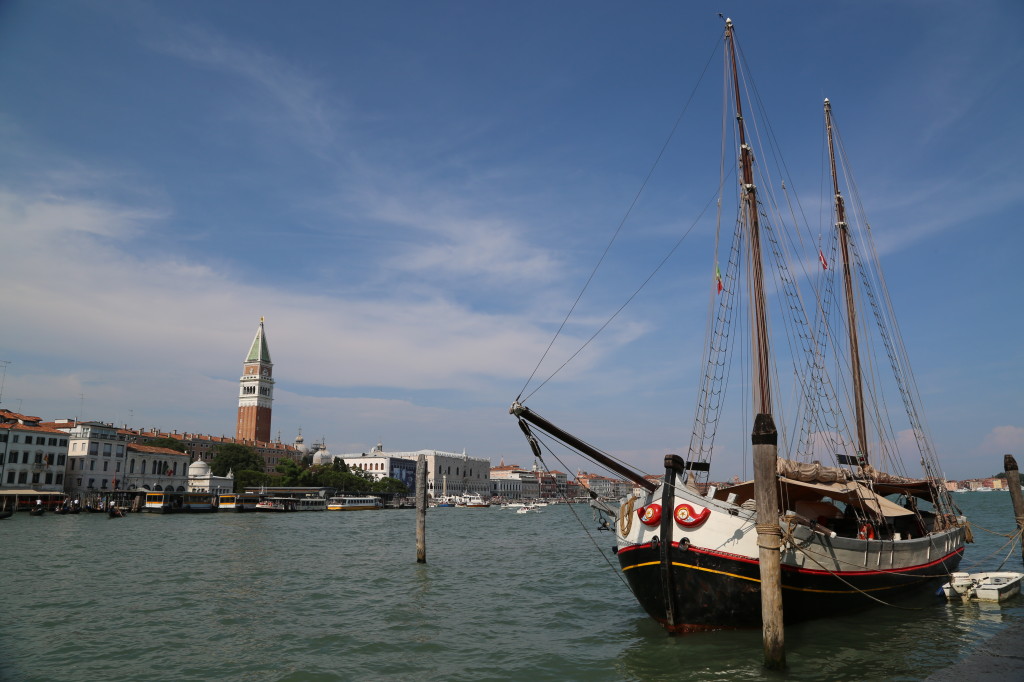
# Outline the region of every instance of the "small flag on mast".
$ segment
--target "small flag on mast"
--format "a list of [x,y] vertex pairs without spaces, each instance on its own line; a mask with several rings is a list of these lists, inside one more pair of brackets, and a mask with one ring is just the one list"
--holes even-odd
[[828,264],[826,259],[821,249],[819,249],[819,259],[822,265],[823,269],[827,270],[828,268]]
[[723,290],[723,285],[720,270],[718,265],[716,262],[715,271],[715,275],[717,286],[717,293],[721,293]]

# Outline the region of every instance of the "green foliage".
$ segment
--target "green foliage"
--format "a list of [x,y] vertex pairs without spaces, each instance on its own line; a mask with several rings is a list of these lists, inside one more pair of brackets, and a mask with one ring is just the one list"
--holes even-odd
[[272,476],[261,471],[244,470],[234,472],[234,492],[243,492],[246,487],[257,487],[265,485],[272,485]]
[[226,443],[215,446],[215,456],[210,464],[213,474],[217,476],[225,476],[231,469],[237,476],[241,471],[263,472],[265,467],[264,459],[252,447],[231,443]]
[[379,493],[393,493],[406,494],[410,491],[405,483],[397,479],[390,477],[384,477],[377,481],[373,485],[372,492]]
[[316,465],[305,467],[299,462],[288,460],[281,460],[277,465],[276,470],[282,475],[277,484],[283,486],[320,487],[329,487],[342,491],[355,493],[369,492],[374,489],[372,477],[368,473],[358,469],[351,471],[342,461],[336,461],[330,464]]
[[301,465],[290,459],[281,459],[276,466],[276,470],[283,475],[278,482],[280,486],[298,486],[303,484],[299,482],[305,470]]
[[180,440],[170,437],[163,437],[149,440],[145,445],[157,447],[161,447],[175,450],[183,453],[187,452],[187,446]]

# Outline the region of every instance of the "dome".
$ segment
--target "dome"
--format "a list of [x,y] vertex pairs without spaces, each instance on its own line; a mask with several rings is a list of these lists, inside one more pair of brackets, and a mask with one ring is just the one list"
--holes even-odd
[[301,428],[299,432],[294,441],[294,446],[297,451],[302,455],[306,455],[309,451],[309,447],[304,443],[304,438],[301,433]]
[[201,460],[197,460],[189,466],[188,473],[189,476],[200,477],[205,477],[210,475],[211,471],[210,466],[205,462]]
[[326,447],[327,446],[320,446],[313,455],[312,460],[312,465],[331,464],[334,458]]

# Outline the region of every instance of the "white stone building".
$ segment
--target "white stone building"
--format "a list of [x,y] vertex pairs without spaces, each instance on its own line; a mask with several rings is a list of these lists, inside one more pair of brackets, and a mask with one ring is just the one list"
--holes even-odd
[[[380,477],[386,475],[404,480],[393,474],[411,471],[413,476],[419,455],[423,454],[426,460],[428,473],[427,488],[428,497],[433,499],[440,498],[445,492],[450,496],[477,493],[485,497],[491,496],[490,460],[468,456],[465,452],[461,454],[432,450],[423,450],[411,452],[387,452],[380,443],[369,453],[359,453],[338,455],[350,467],[356,466]],[[392,460],[404,460],[410,464],[396,463]],[[407,483],[411,491],[415,485]]]
[[0,409],[0,491],[13,490],[57,493],[64,491],[68,449],[68,435],[47,423],[43,423],[40,418],[20,414]]
[[188,492],[208,492],[214,494],[222,494],[234,492],[234,479],[233,472],[229,471],[226,476],[218,476],[214,475],[209,465],[201,460],[197,460],[188,466],[188,479],[187,486]]
[[120,491],[164,490],[185,491],[189,455],[170,449],[127,442],[127,432],[103,422],[74,422],[59,420],[56,425],[67,432],[69,440],[68,467],[65,490],[74,495]]

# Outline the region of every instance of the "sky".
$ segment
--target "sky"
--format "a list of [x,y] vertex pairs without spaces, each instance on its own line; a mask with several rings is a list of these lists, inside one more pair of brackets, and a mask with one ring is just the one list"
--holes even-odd
[[[324,440],[333,453],[430,448],[530,466],[533,457],[507,409],[523,388],[639,189],[710,59],[701,90],[720,88],[722,11],[736,22],[738,41],[808,213],[817,221],[821,184],[821,100],[830,97],[877,242],[938,455],[951,479],[999,472],[1004,452],[1024,457],[1022,206],[1019,165],[1024,146],[1015,127],[1024,97],[1024,5],[1018,2],[611,2],[217,1],[136,2],[7,0],[0,7],[0,407],[50,419],[73,417],[151,428],[233,436],[242,363],[262,316],[275,367],[273,430],[284,442]],[[686,451],[697,388],[713,234],[698,228],[635,301],[527,403],[534,410],[645,471],[657,471],[664,453]],[[695,220],[718,177],[716,118],[667,154],[628,220],[629,231],[556,343],[528,394],[601,325]],[[714,480],[745,472],[741,453],[732,451],[712,466]],[[595,469],[572,455],[549,467]]]

